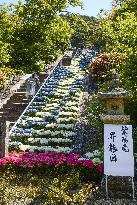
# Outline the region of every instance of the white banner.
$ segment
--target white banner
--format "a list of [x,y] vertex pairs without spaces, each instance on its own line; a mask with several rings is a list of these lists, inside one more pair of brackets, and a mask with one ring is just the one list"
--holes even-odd
[[134,165],[133,148],[132,129],[132,125],[115,125],[108,124],[104,125],[104,173],[105,175],[120,176],[129,176],[134,177]]

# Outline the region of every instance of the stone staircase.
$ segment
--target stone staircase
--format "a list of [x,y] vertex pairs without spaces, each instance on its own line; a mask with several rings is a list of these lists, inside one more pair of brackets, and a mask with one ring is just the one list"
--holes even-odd
[[[30,75],[26,75],[25,77],[18,82],[18,86],[17,84],[11,88],[10,93],[10,95],[0,103],[0,122],[6,121],[10,121],[11,122],[11,126],[15,123],[22,113],[27,106],[29,102],[29,101],[26,96],[26,82]],[[48,75],[48,74],[44,72],[39,74],[39,79],[41,85],[47,77]]]
[[[9,96],[2,100],[0,100],[0,122],[10,121],[11,127],[18,119],[27,106],[29,102],[25,95],[26,93],[26,82],[28,78],[29,78],[31,74],[27,74],[27,75],[22,77],[18,83],[13,86],[12,87],[10,91]],[[39,73],[39,77],[40,85],[41,85],[50,73],[54,67],[60,64],[61,61],[62,63],[62,59],[64,60],[64,56],[71,52],[65,52],[64,54],[60,56],[52,63],[51,63],[49,67],[45,68],[45,72],[43,72]],[[66,64],[65,61],[63,61],[63,64]],[[69,58],[71,58],[70,56]],[[69,60],[70,62],[70,59]]]

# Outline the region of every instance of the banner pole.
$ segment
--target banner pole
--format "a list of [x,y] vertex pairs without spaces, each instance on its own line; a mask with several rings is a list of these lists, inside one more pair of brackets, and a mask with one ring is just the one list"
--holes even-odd
[[135,195],[134,184],[134,180],[132,176],[132,184],[133,196],[133,201],[135,201]]
[[108,176],[106,174],[106,197],[108,201]]

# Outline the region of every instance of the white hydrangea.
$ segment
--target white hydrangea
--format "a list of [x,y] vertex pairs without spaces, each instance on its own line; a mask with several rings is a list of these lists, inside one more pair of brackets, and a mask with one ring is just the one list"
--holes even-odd
[[15,145],[16,146],[23,145],[21,142],[17,141],[11,141],[10,140],[9,145]]
[[65,137],[75,136],[74,135],[76,134],[74,132],[70,131],[58,130],[60,131],[55,131],[40,129],[42,130],[34,130],[32,131],[32,135],[35,134],[40,136],[45,135],[45,136],[48,135],[55,136],[60,134]]
[[59,128],[72,129],[74,128],[74,124],[57,124],[58,129]]
[[51,112],[38,112],[37,111],[36,116],[46,117],[45,116],[51,115]]
[[23,126],[27,126],[28,124],[27,120],[22,120],[21,123]]
[[89,158],[89,159],[94,157],[94,154],[90,152],[88,152],[84,155],[88,158]]
[[64,93],[64,94],[68,93],[68,89],[62,89],[64,88],[60,89],[61,88],[57,89],[57,92],[56,90],[55,94],[58,93]]
[[73,111],[78,112],[79,108],[75,106],[70,106],[72,107],[67,106],[63,108],[65,111]]
[[45,119],[41,117],[27,117],[27,120],[30,121],[35,121],[33,122],[41,121],[45,121]]
[[85,157],[90,158],[97,157],[101,155],[101,152],[99,150],[95,150],[92,152],[87,152],[85,155]]
[[71,102],[67,102],[66,105],[67,106],[74,106],[78,105],[78,102],[77,102],[69,101]]
[[70,137],[75,135],[75,132],[69,131],[62,131],[61,134],[66,137]]
[[102,153],[98,150],[94,150],[93,152],[94,156],[100,156],[101,154]]
[[74,117],[69,117],[67,118],[59,118],[57,119],[57,123],[65,122],[69,122],[70,120],[74,120]]
[[65,112],[63,111],[58,114],[61,116],[71,116],[75,115],[76,117],[77,113],[75,112]]
[[57,126],[56,125],[55,123],[50,123],[44,126],[49,129],[49,128],[53,128]]
[[[64,96],[64,93],[62,93],[56,92],[55,95],[58,96]],[[65,94],[69,94],[67,93],[69,92],[65,93]]]
[[47,112],[51,111],[55,109],[53,105],[53,108],[51,105],[50,107],[46,107],[42,110],[44,111],[48,111]]
[[74,128],[74,124],[59,124],[55,123],[51,123],[44,126],[47,128],[59,128],[72,129]]
[[47,109],[49,107],[57,107],[58,105],[58,103],[54,103],[50,104],[52,103],[47,103],[46,105]]
[[68,153],[72,151],[73,150],[68,147],[61,147],[57,146],[57,148],[54,148],[50,146],[36,146],[24,145],[20,145],[19,148],[23,151],[29,150],[30,152],[34,152],[36,150],[43,151],[43,150],[47,152],[48,151],[63,152],[67,152]]

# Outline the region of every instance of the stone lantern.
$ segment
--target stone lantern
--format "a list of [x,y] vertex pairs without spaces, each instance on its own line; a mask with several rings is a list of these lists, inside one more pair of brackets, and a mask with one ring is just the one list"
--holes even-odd
[[[113,72],[112,75],[111,80],[109,83],[109,87],[103,92],[99,92],[98,94],[98,98],[104,102],[106,109],[106,113],[100,115],[100,117],[104,124],[119,125],[125,125],[129,124],[130,120],[130,115],[125,115],[124,112],[124,102],[132,97],[132,93],[129,91],[127,91],[120,87],[121,82],[120,81],[120,75],[115,72]],[[122,187],[122,190],[129,191],[131,188],[131,182],[130,178],[110,176],[107,179],[108,175],[105,180],[105,178],[102,179],[102,184],[101,182],[102,191],[106,189],[107,197],[108,200],[108,193],[106,187],[110,187],[108,188],[118,193],[119,193]],[[134,199],[134,195],[133,193],[133,197]]]
[[127,91],[122,88],[120,88],[120,75],[113,71],[111,80],[109,84],[110,84],[106,91],[104,92],[99,92],[98,94],[98,98],[103,101],[104,101],[106,109],[106,114],[102,114],[100,117],[104,124],[127,124],[130,120],[130,116],[124,114],[124,101],[129,99],[133,96],[132,95],[130,91]]

